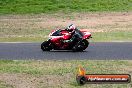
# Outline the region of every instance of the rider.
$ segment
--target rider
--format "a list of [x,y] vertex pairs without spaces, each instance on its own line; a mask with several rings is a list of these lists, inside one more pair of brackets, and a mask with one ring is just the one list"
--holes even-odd
[[78,30],[75,25],[71,24],[65,29],[65,30],[69,32],[69,35],[70,33],[72,37],[68,40],[64,40],[64,42],[68,43],[73,41],[76,37],[72,35],[74,35],[76,30]]

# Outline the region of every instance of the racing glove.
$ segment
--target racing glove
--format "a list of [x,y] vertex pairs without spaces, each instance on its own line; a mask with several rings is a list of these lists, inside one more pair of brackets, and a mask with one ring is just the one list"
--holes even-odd
[[72,42],[71,38],[70,40],[66,40],[62,41],[65,43],[69,43]]

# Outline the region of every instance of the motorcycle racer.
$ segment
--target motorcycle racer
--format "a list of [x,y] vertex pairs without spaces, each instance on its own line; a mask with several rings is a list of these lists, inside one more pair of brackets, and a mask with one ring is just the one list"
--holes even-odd
[[76,31],[78,31],[78,30],[75,25],[71,24],[65,29],[65,30],[69,32],[70,35],[71,33],[71,38],[69,40],[65,40],[62,42],[67,43],[73,42],[76,38],[78,36],[75,36]]
[[89,45],[89,41],[87,39],[91,38],[91,33],[86,31],[79,30],[72,24],[70,25],[65,29],[60,29],[52,31],[49,35],[49,39],[45,41],[41,44],[41,48],[43,51],[58,50],[68,50],[77,51],[81,51],[85,50],[88,46]]

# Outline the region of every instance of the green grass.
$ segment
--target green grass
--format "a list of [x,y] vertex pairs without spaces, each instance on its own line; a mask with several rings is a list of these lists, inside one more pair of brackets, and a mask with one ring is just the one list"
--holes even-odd
[[36,13],[46,13],[63,12],[67,13],[72,12],[82,12],[80,11],[84,12],[91,11],[89,12],[102,11],[128,11],[132,10],[132,0],[93,0],[95,1],[91,0],[0,0],[0,14],[19,14]]
[[[132,41],[132,32],[130,31],[125,31],[127,32],[122,31],[119,31],[115,32],[98,32],[92,33],[92,37],[94,38],[90,39],[90,41],[95,42],[118,42],[123,41],[124,42],[128,42]],[[33,36],[23,36],[19,37],[20,35],[19,36],[11,37],[12,36],[6,37],[2,37],[0,38],[0,42],[40,42],[44,41],[48,39],[48,35],[50,32],[49,30],[49,32],[45,33],[47,32],[43,32],[46,34],[43,34],[39,35],[41,34],[36,34]],[[47,37],[45,37],[46,35]]]
[[[63,87],[68,88],[109,88],[107,87],[116,88],[127,88],[129,85],[130,87],[132,83],[128,84],[88,84],[83,86],[79,86],[76,82],[75,78],[77,73],[78,73],[78,66],[81,65],[86,69],[86,73],[89,74],[128,74],[132,75],[131,71],[132,65],[132,61],[111,60],[101,60],[103,61],[93,60],[95,61],[89,60],[52,60],[37,61],[31,60],[27,61],[21,60],[0,60],[0,74],[5,74],[5,73],[10,75],[14,74],[19,75],[19,76],[16,77],[24,77],[25,74],[27,79],[25,79],[26,81],[31,79],[33,77],[37,77],[36,80],[40,79],[44,77],[44,79],[35,82],[40,85],[38,85],[38,88],[49,87],[59,88]],[[3,82],[1,82],[0,85],[0,87],[1,88],[6,88],[1,86],[3,86]],[[55,83],[51,83],[53,79]],[[60,79],[60,82],[57,82],[57,80],[59,81]],[[19,74],[23,75],[24,76],[20,76],[21,75]],[[48,82],[45,80],[49,80]],[[50,83],[50,85],[47,84]],[[0,80],[1,81],[2,81],[4,80]]]
[[105,73],[103,74],[112,73],[123,73],[130,72],[128,71],[132,69],[127,69],[131,67],[132,67],[132,61],[113,61],[115,60],[107,61],[100,61],[94,60],[96,61],[84,60],[69,60],[71,61],[67,60],[63,61],[62,60],[54,61],[48,60],[40,61],[36,61],[32,60],[26,61],[22,60],[24,61],[12,60],[0,60],[0,73],[25,73],[29,74],[46,75],[50,75],[48,74],[57,75],[63,75],[68,73],[72,73],[75,74],[78,66],[81,65],[87,69],[88,73]]
[[93,33],[93,37],[92,41],[97,42],[115,42],[113,41],[118,42],[123,41],[124,42],[128,42],[132,41],[132,32],[130,31],[115,31],[113,32],[105,32]]
[[49,38],[37,37],[7,37],[5,38],[0,38],[0,42],[41,42],[47,40]]
[[4,82],[0,81],[0,88],[15,88],[11,85],[7,84]]
[[11,30],[10,28],[8,29],[1,28],[0,31],[0,35],[1,33],[0,38],[0,42],[41,42],[49,38],[48,37],[48,36],[51,31],[52,30],[40,29],[21,29],[23,30],[15,29],[12,28]]
[[[0,13],[2,17],[3,15],[1,14],[36,14],[45,13],[49,16],[45,16],[41,18],[50,18],[50,13],[54,14],[57,13],[56,16],[51,17],[52,18],[57,18],[57,20],[63,18],[63,20],[68,19],[73,20],[77,18],[73,14],[69,15],[64,14],[66,13],[75,12],[75,13],[86,12],[104,12],[106,11],[111,12],[115,11],[116,12],[132,11],[132,0],[0,0]],[[44,22],[40,19],[34,19],[28,18],[30,19],[24,18],[19,17],[17,18],[21,20],[17,22],[15,22],[15,15],[10,22],[10,17],[7,16],[7,22],[3,17],[1,20],[0,27],[1,25],[0,32],[0,42],[42,42],[42,41],[47,39],[48,34],[50,33],[51,29],[53,29],[56,27],[53,27],[51,23],[50,27],[49,29],[47,26],[39,26],[39,22]],[[96,33],[92,33],[94,42],[100,42],[120,41],[132,41],[132,32],[127,30],[127,27],[123,27],[127,31],[112,31],[107,33],[105,32]],[[110,31],[112,29],[114,29],[109,27]],[[131,28],[131,24],[129,28],[130,30]],[[38,22],[38,25],[35,24]],[[60,15],[59,13],[61,13],[61,17]],[[63,26],[61,25],[57,24],[60,26]],[[102,29],[101,27],[98,28]],[[116,25],[115,25],[116,27],[118,26]]]

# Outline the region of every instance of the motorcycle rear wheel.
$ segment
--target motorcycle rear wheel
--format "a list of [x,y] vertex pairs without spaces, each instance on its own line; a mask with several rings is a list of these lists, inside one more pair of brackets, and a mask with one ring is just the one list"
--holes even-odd
[[88,47],[89,43],[87,40],[82,40],[81,42],[76,44],[73,48],[72,50],[76,52],[77,51],[82,51],[86,49]]
[[51,48],[50,43],[49,41],[44,41],[41,45],[41,49],[44,51],[48,51],[52,50],[52,46]]
[[81,44],[82,44],[83,48],[82,46],[82,50],[84,50],[88,47],[89,43],[87,40],[83,40]]

